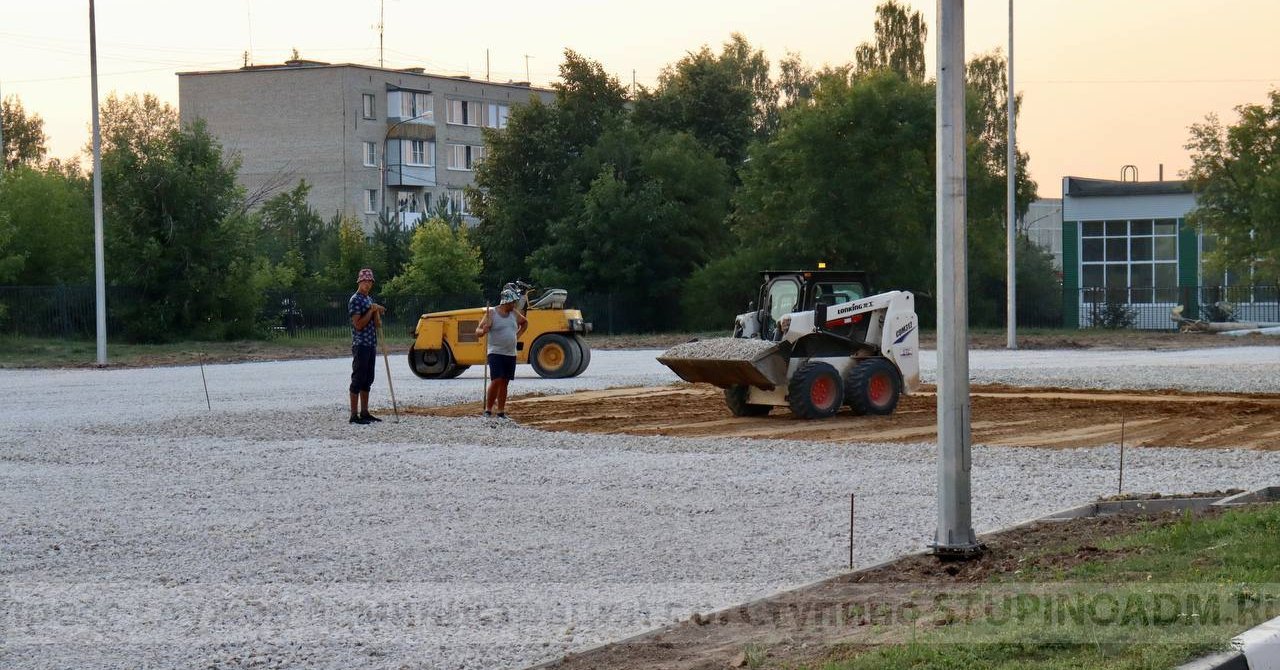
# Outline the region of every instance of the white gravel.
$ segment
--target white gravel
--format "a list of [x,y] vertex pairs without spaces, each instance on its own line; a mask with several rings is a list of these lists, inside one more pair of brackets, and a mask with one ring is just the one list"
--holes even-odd
[[[932,538],[935,465],[932,446],[704,440],[543,433],[479,419],[418,418],[366,427],[345,424],[345,360],[207,366],[213,412],[206,411],[198,368],[96,371],[0,371],[0,557],[6,592],[0,603],[3,667],[242,667],[513,668],[839,572],[847,557],[848,494],[857,495],[857,561],[863,565],[921,548]],[[1275,391],[1280,374],[1280,348],[1255,347],[1186,352],[973,352],[974,381],[1090,387]],[[1056,451],[974,448],[974,522],[979,531],[997,528],[1114,491],[1117,454],[1113,447]],[[1126,490],[1171,492],[1280,484],[1280,452],[1143,449],[1126,453]],[[523,366],[512,390],[553,392],[676,380],[646,352],[597,352],[585,377],[558,381],[531,378]],[[479,399],[479,370],[452,381],[421,382],[392,360],[400,402],[422,404]],[[380,376],[374,398],[386,399]]]

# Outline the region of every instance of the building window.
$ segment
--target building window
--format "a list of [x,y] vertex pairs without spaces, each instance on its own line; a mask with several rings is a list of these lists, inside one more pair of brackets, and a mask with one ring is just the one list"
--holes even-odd
[[448,102],[448,114],[447,123],[451,124],[473,126],[479,126],[481,121],[481,116],[483,112],[483,104],[469,101],[449,99]]
[[452,212],[464,215],[470,215],[470,211],[468,205],[468,201],[465,190],[460,189],[450,189],[448,192],[449,201]]
[[502,129],[506,127],[509,114],[509,106],[500,104],[490,103],[487,106],[487,114],[486,125],[490,128]]
[[1124,291],[1128,292],[1127,303],[1168,302],[1176,299],[1177,277],[1177,221],[1172,219],[1123,221],[1089,221],[1082,224],[1081,239],[1082,287]]
[[362,94],[362,110],[363,118],[368,119],[375,119],[375,96],[372,94]]
[[431,93],[424,93],[400,90],[389,93],[388,98],[389,115],[406,120],[411,120],[416,123],[430,124],[434,123],[433,99]]
[[377,167],[377,147],[375,142],[367,142],[363,142],[363,161],[365,166],[370,167]]
[[365,209],[365,213],[369,214],[373,214],[377,213],[378,199],[378,189],[366,189],[364,193],[365,195],[364,201]]
[[406,164],[417,166],[430,166],[434,165],[434,142],[423,140],[408,140],[403,142],[404,152],[403,159]]
[[483,160],[484,147],[478,146],[456,144],[454,145],[448,145],[449,149],[449,159],[448,168],[452,170],[474,170],[477,164]]

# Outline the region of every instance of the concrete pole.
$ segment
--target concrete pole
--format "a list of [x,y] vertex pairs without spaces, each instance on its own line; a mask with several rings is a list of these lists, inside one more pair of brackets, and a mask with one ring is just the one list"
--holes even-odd
[[6,168],[7,154],[5,150],[3,138],[4,109],[3,104],[3,94],[1,89],[0,92],[0,176],[2,176]]
[[99,117],[96,42],[96,27],[94,5],[94,0],[89,0],[90,48],[91,71],[93,182],[95,275],[96,297],[96,328],[97,362],[98,366],[105,366],[107,362],[106,333],[106,307],[102,187],[101,134]]
[[1011,350],[1017,349],[1016,270],[1016,246],[1017,240],[1015,198],[1017,165],[1016,144],[1014,76],[1014,27],[1013,0],[1009,0],[1007,79],[1007,263],[1007,348]]
[[936,140],[937,292],[937,332],[938,348],[937,403],[939,451],[938,464],[938,523],[933,552],[945,556],[971,556],[981,550],[971,526],[970,473],[970,412],[968,368],[966,201],[964,30],[964,0],[937,0],[939,33],[937,44]]

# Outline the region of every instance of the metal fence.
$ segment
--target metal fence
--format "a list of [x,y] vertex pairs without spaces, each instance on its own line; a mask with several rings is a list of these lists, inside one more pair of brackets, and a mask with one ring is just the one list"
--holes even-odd
[[[1020,328],[1127,328],[1147,330],[1170,330],[1178,327],[1169,314],[1176,305],[1184,305],[1183,316],[1190,319],[1280,322],[1280,287],[1273,285],[1264,286],[1064,289],[1061,304],[1042,304],[1019,310],[1018,319]],[[18,287],[0,285],[0,335],[66,339],[91,339],[95,333],[95,299],[93,286]],[[301,339],[331,339],[345,337],[350,327],[346,309],[350,293],[300,293],[276,291],[265,294],[257,320],[259,336]],[[570,294],[568,307],[581,310],[598,335],[680,330],[680,321],[654,323],[652,310],[637,309],[627,301],[613,294]],[[480,306],[484,301],[473,295],[435,297],[374,295],[388,307],[383,329],[394,338],[406,337],[423,313]],[[127,289],[108,288],[108,333],[124,333],[119,315],[139,306],[140,297]],[[922,294],[916,302],[923,328],[933,325],[934,302]],[[999,327],[1003,322],[1003,313],[970,317],[974,327]]]
[[[1251,285],[1247,286],[1210,286],[1095,288],[1071,289],[1064,291],[1065,326],[1084,328],[1131,328],[1143,330],[1173,330],[1179,326],[1170,316],[1175,307],[1182,306],[1181,317],[1209,321],[1280,322],[1280,285]],[[1073,314],[1078,317],[1075,324],[1070,320]]]

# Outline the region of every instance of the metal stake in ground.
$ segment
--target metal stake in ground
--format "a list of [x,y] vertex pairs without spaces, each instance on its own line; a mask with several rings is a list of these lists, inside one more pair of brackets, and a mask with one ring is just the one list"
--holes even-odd
[[855,508],[854,504],[855,494],[851,492],[850,497],[849,532],[849,569],[852,570],[854,566],[854,528]]
[[[486,360],[482,367],[482,396],[481,401],[482,407],[482,411],[489,411],[487,400],[488,373],[487,356],[486,354]],[[479,337],[479,341],[483,350],[485,350],[487,332]],[[489,302],[486,301],[484,317],[481,319],[489,317]]]
[[1124,418],[1122,415],[1121,420],[1120,438],[1119,451],[1120,455],[1119,460],[1119,478],[1117,495],[1122,495],[1123,489],[1124,448],[1124,431],[1125,425]]
[[199,360],[203,386],[206,397],[206,401],[209,411],[211,411],[211,404],[207,385],[207,381],[204,370],[204,353],[201,351]]
[[383,355],[390,395],[393,403],[393,413],[395,418],[395,422],[399,423],[398,407],[395,399],[393,386],[391,376],[391,371],[386,343],[382,331],[380,317],[376,317],[375,325],[377,330],[377,338],[382,348]]

